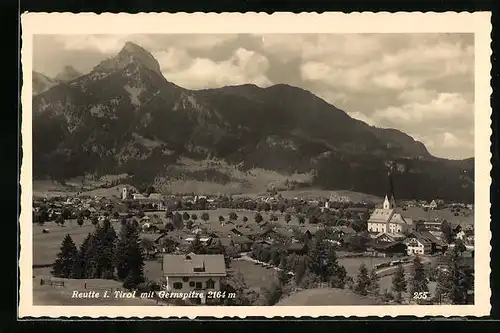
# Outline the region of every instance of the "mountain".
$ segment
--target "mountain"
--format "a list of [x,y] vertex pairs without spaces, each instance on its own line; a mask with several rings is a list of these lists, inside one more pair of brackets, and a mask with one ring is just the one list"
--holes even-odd
[[54,79],[59,82],[68,82],[73,80],[83,75],[79,72],[73,67],[71,66],[64,66],[62,70]]
[[57,81],[41,73],[34,71],[32,73],[32,79],[33,95],[36,95],[45,91],[49,89],[58,83]]
[[86,173],[97,174],[126,173],[133,174],[136,182],[152,182],[159,177],[172,178],[172,169],[184,169],[183,178],[231,180],[231,174],[223,175],[220,167],[202,168],[189,173],[182,162],[186,159],[197,161],[212,160],[222,161],[243,172],[258,169],[272,170],[283,175],[309,173],[314,175],[312,185],[327,189],[344,189],[378,195],[384,195],[388,161],[397,165],[396,187],[400,197],[423,198],[438,197],[453,200],[469,201],[473,199],[473,180],[463,175],[473,175],[473,163],[465,161],[450,161],[433,157],[422,143],[395,129],[381,129],[352,118],[345,112],[317,97],[309,91],[283,84],[262,88],[250,84],[193,91],[175,85],[162,75],[158,62],[147,50],[129,41],[117,55],[100,63],[89,73],[59,84],[33,98],[33,150],[34,176],[64,179]]

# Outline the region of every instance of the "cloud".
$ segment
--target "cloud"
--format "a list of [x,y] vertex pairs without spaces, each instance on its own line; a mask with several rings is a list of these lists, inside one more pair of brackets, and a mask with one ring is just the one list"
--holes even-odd
[[446,147],[456,147],[458,146],[460,142],[458,138],[452,133],[448,132],[445,132],[443,135],[443,146]]
[[229,58],[223,61],[217,62],[204,58],[186,59],[187,52],[171,50],[160,57],[160,63],[164,76],[170,81],[187,88],[194,89],[221,87],[227,85],[235,85],[239,84],[252,83],[262,87],[268,86],[272,84],[265,74],[269,66],[268,59],[264,56],[256,52],[247,50],[243,48],[238,48]]
[[474,105],[466,100],[460,93],[437,93],[432,100],[415,101],[411,103],[404,104],[400,106],[390,106],[384,109],[378,110],[374,113],[373,118],[377,119],[382,122],[386,120],[393,123],[404,122],[420,123],[426,121],[444,120],[456,119],[456,117],[462,117],[473,118],[473,111]]

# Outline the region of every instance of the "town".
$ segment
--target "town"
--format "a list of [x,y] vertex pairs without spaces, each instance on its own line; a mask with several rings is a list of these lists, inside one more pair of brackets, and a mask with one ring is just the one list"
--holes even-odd
[[[283,197],[279,191],[272,189],[260,196],[170,195],[158,193],[151,186],[140,191],[129,185],[111,185],[108,196],[89,196],[82,192],[75,195],[35,198],[33,204],[33,268],[35,303],[37,294],[60,293],[67,288],[79,288],[79,292],[107,291],[112,294],[132,291],[153,295],[148,301],[153,305],[193,305],[198,304],[231,305],[308,305],[403,304],[473,304],[474,250],[474,205],[442,201],[396,200],[391,175],[385,198],[378,202],[352,202],[347,198],[335,196],[313,198]],[[159,297],[158,292],[203,293],[204,297],[176,298]],[[120,305],[128,305],[123,298]]]

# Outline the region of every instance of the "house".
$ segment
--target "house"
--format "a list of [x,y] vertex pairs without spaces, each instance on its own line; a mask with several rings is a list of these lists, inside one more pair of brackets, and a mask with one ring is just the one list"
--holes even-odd
[[290,243],[289,245],[288,243],[287,250],[288,254],[290,254],[294,253],[300,255],[306,254],[308,250],[308,248],[307,244],[303,243]]
[[417,254],[432,254],[438,252],[444,252],[449,247],[445,242],[431,234],[429,231],[425,231],[423,232],[413,232],[406,238],[405,243],[407,246],[407,251],[408,255]]
[[438,204],[437,204],[436,200],[432,200],[430,204],[429,203],[428,207],[430,210],[434,210],[438,208]]
[[221,290],[220,280],[227,275],[224,256],[219,254],[213,255],[196,255],[192,253],[186,255],[171,255],[169,254],[163,255],[162,266],[162,270],[165,282],[165,287],[168,292],[184,293],[195,292],[203,293],[204,297],[199,299],[192,299],[197,300],[202,304],[207,304],[207,292],[211,290],[215,292]]
[[382,253],[386,256],[403,255],[407,253],[407,245],[404,243],[400,241],[393,241],[391,242],[383,242],[377,243],[379,242],[372,244],[372,246],[373,250],[377,252]]
[[406,244],[407,248],[407,253],[408,255],[419,254],[423,254],[427,255],[432,253],[432,243],[427,239],[420,234],[416,232],[415,232],[408,236],[404,243]]
[[241,252],[246,252],[250,251],[252,246],[254,242],[252,240],[245,236],[241,236],[235,235],[237,236],[231,236],[230,238],[236,248]]
[[377,243],[392,243],[398,241],[403,241],[406,237],[405,235],[398,233],[392,233],[382,232],[373,237],[373,241]]
[[332,228],[332,234],[334,238],[338,240],[342,239],[346,236],[348,236],[356,234],[356,231],[353,229],[349,227],[345,226],[338,226]]

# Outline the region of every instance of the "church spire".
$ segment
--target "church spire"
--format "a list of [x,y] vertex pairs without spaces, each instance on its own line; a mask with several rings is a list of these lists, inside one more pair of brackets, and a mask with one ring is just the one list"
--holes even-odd
[[392,163],[388,165],[387,164],[388,170],[387,174],[388,180],[388,185],[387,189],[383,206],[384,206],[384,209],[390,209],[395,208],[396,204],[395,201],[395,197],[393,181],[393,177],[392,177],[394,165]]

